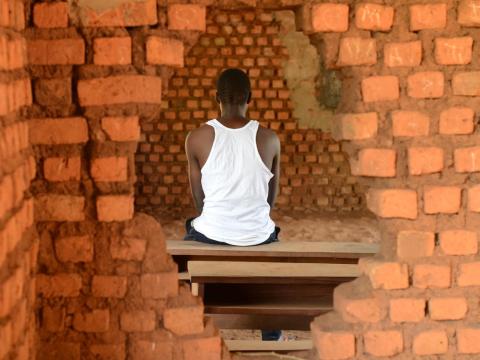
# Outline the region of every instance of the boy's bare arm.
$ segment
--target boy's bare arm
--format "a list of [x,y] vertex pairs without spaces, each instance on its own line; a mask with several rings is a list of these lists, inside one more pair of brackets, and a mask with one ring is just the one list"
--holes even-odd
[[187,136],[185,145],[188,162],[188,169],[189,181],[192,194],[195,206],[200,215],[203,208],[204,197],[205,197],[201,183],[201,170],[199,162],[196,153],[198,153],[198,139],[195,133],[191,132]]
[[279,186],[280,171],[281,153],[281,149],[280,142],[277,135],[273,134],[271,143],[272,153],[275,154],[273,159],[271,171],[274,175],[269,183],[269,189],[267,201],[271,209],[273,209],[278,192]]

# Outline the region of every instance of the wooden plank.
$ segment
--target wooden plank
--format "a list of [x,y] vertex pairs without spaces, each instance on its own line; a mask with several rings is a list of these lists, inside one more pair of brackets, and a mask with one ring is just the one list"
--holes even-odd
[[283,341],[271,341],[249,340],[225,340],[226,345],[229,350],[233,352],[263,352],[268,351],[275,352],[298,351],[309,350],[313,348],[312,340],[305,340]]
[[270,330],[274,329],[289,330],[293,330],[310,331],[310,324],[316,316],[323,314],[322,312],[314,316],[306,316],[296,315],[292,316],[288,315],[269,315],[265,314],[261,315],[255,314],[208,314],[208,317],[212,318],[217,328],[222,329],[257,329]]
[[190,281],[190,276],[188,272],[180,272],[179,271],[178,276],[179,281]]
[[361,257],[373,255],[378,252],[379,248],[378,244],[374,244],[351,242],[329,242],[325,241],[313,242],[278,242],[257,246],[251,246],[245,247],[221,245],[215,245],[205,244],[193,241],[167,240],[167,250],[171,255],[194,256],[217,256],[240,257],[282,257],[318,258],[320,257],[351,258],[355,259]]
[[304,302],[297,302],[287,302],[283,303],[275,302],[264,302],[244,304],[239,304],[211,303],[205,306],[205,313],[210,314],[246,314],[287,315],[294,315],[315,316],[332,310],[333,306],[332,301]]

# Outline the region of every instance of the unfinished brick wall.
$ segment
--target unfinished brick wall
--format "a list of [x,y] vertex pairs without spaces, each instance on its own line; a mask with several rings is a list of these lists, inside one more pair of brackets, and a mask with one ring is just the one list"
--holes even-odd
[[[248,117],[261,121],[262,125],[276,131],[281,140],[283,153],[280,183],[280,192],[277,203],[278,209],[318,209],[330,211],[347,211],[364,209],[363,189],[358,185],[356,177],[351,175],[348,160],[339,143],[333,140],[329,132],[301,125],[295,116],[293,103],[285,75],[285,62],[297,54],[289,54],[279,35],[282,30],[280,22],[275,19],[275,9],[283,8],[281,4],[272,4],[270,8],[246,9],[209,8],[205,31],[186,55],[185,60],[176,64],[183,67],[176,68],[168,83],[168,89],[162,100],[162,110],[157,117],[141,119],[142,137],[136,158],[138,180],[136,191],[136,208],[160,218],[167,216],[183,216],[194,214],[186,170],[187,166],[184,144],[187,132],[200,126],[208,120],[219,116],[218,105],[215,101],[216,86],[215,82],[222,70],[228,67],[240,67],[248,73],[252,86],[252,102],[249,107]],[[307,103],[298,106],[308,107]]]
[[307,13],[311,15],[311,31],[330,41],[332,57],[345,75],[342,105],[336,121],[336,137],[350,142],[345,147],[349,153],[353,169],[368,182],[367,205],[378,217],[382,230],[382,252],[375,258],[359,262],[363,277],[335,289],[334,301],[336,312],[317,318],[312,325],[317,359],[431,358],[440,359],[475,359],[480,357],[479,297],[480,291],[480,260],[478,252],[478,238],[480,219],[480,192],[479,188],[480,154],[477,112],[480,92],[479,51],[480,2],[476,0],[455,1],[389,1],[386,5],[350,2],[313,4]]
[[33,226],[33,202],[28,191],[31,180],[35,173],[35,162],[32,156],[28,138],[28,127],[24,115],[25,106],[31,104],[31,92],[29,76],[25,70],[26,56],[25,39],[23,33],[25,26],[25,11],[23,1],[0,1],[0,359],[29,359],[32,355],[35,336],[35,323],[34,310],[35,288],[34,277],[37,247],[38,247],[36,233]]

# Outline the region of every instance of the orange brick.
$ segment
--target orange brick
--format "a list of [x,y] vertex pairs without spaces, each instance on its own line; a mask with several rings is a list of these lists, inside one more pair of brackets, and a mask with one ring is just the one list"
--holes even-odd
[[312,26],[314,32],[344,32],[348,30],[349,20],[349,6],[345,4],[323,3],[313,5],[312,10]]
[[168,360],[173,359],[173,346],[174,342],[171,340],[159,337],[161,338],[155,341],[139,340],[133,341],[130,349],[130,353],[133,359],[153,360],[162,359],[166,359]]
[[426,303],[424,299],[414,298],[395,298],[390,300],[390,304],[389,309],[390,319],[394,322],[419,322],[423,320],[425,316]]
[[65,342],[57,341],[50,343],[44,341],[39,344],[38,354],[42,355],[35,358],[40,359],[60,359],[66,354],[68,354],[70,360],[81,360],[80,353],[80,343],[70,342]]
[[413,190],[403,189],[372,189],[367,192],[367,207],[375,214],[383,218],[396,218],[417,219],[417,192]]
[[444,152],[442,148],[436,147],[412,147],[408,149],[408,163],[409,171],[410,175],[419,175],[430,174],[443,171],[444,165]]
[[393,25],[394,11],[394,7],[370,3],[363,3],[358,5],[356,9],[355,20],[356,27],[360,29],[370,30],[377,31],[389,31]]
[[371,76],[362,80],[362,91],[363,101],[369,103],[367,102],[390,101],[397,100],[399,97],[399,84],[398,77],[394,76]]
[[341,114],[335,121],[333,127],[333,131],[336,138],[344,140],[362,140],[372,138],[377,135],[378,125],[378,114],[375,112],[371,112],[367,113],[361,113]]
[[352,175],[360,176],[383,177],[395,177],[396,173],[396,151],[391,149],[381,149],[369,148],[360,150],[357,161],[351,160],[351,167]]
[[188,338],[188,337],[181,341],[180,345],[185,359],[206,360],[221,360],[222,354],[222,344],[220,336],[212,336],[208,337],[204,337],[196,338],[192,337]]
[[[125,359],[127,355],[126,354],[125,345],[122,341],[122,343],[108,344],[94,344],[89,347],[90,352],[99,359],[107,359],[116,360]],[[142,359],[146,360],[145,358]]]
[[467,96],[480,96],[480,71],[471,71],[469,72],[458,72],[453,74],[452,81],[452,89],[454,95]]
[[377,62],[376,39],[355,37],[345,37],[340,40],[340,46],[337,66],[371,65],[375,64]]
[[10,12],[13,12],[13,8],[11,11],[10,8],[10,2],[6,0],[2,0],[4,1],[0,1],[0,26],[5,27],[9,27],[10,25]]
[[476,27],[480,26],[480,2],[477,0],[461,0],[458,6],[457,13],[457,19],[458,23],[464,26],[471,26]]
[[80,290],[82,286],[82,281],[81,277],[77,274],[66,274],[58,274],[50,276],[43,274],[37,274],[36,279],[36,288],[37,294],[42,295],[47,298],[58,297],[78,297],[80,294]]
[[182,41],[174,39],[155,36],[151,36],[147,38],[146,49],[146,55],[147,63],[151,64],[160,65],[165,65],[177,67],[184,67],[184,45]]
[[360,322],[376,323],[384,319],[386,314],[384,303],[380,298],[373,296],[369,297],[365,295],[354,296],[356,295],[349,285],[345,284],[341,284],[334,289],[334,297],[333,301],[335,310],[341,315],[344,321],[351,323],[362,323]]
[[83,221],[85,218],[85,198],[82,196],[76,196],[52,194],[39,194],[35,199],[35,217],[37,221]]
[[410,30],[415,31],[429,29],[442,29],[446,27],[447,21],[447,4],[443,3],[437,3],[435,4],[421,4],[411,5],[409,9],[410,11]]
[[451,269],[449,265],[423,264],[419,264],[414,266],[413,275],[413,286],[417,288],[423,289],[432,288],[446,288],[450,287],[451,283]]
[[100,182],[117,182],[126,181],[128,178],[128,159],[125,157],[117,157],[113,157],[97,158],[92,160],[91,170],[91,174],[94,180]]
[[463,319],[466,315],[468,309],[467,300],[463,297],[438,297],[429,299],[429,310],[430,318],[434,320],[458,320]]
[[163,314],[163,322],[166,329],[179,336],[190,335],[202,333],[204,329],[203,318],[203,305],[197,305],[195,306],[171,307],[166,308]]
[[151,310],[138,310],[134,311],[122,312],[120,319],[120,326],[123,331],[130,332],[149,332],[154,330],[156,326],[156,316],[155,311]]
[[466,107],[462,107],[458,106],[447,109],[441,112],[440,117],[439,126],[439,130],[440,134],[451,135],[471,134],[474,130],[474,118],[475,114],[473,109]]
[[421,41],[412,41],[410,42],[405,42],[389,43],[385,44],[384,51],[384,61],[386,66],[391,67],[407,67],[420,66],[422,59],[422,45]]
[[393,356],[398,354],[402,352],[404,347],[403,336],[402,332],[398,330],[373,330],[367,331],[364,335],[364,340],[365,352],[374,356],[378,356],[382,357],[387,356]]
[[202,5],[196,4],[170,4],[168,7],[168,30],[183,30],[206,31],[206,7]]
[[444,76],[442,72],[434,71],[428,71],[426,72],[419,72],[409,76],[407,80],[408,84],[408,96],[415,98],[438,98],[443,96],[444,92]]
[[369,277],[371,284],[374,289],[386,289],[384,290],[403,289],[408,288],[409,284],[408,269],[408,265],[395,262],[388,262],[380,261],[364,258],[359,263],[360,270]]
[[45,159],[44,164],[44,175],[47,180],[55,182],[72,181],[76,181],[80,180],[81,164],[80,157],[76,156],[77,157],[61,158],[49,158]]
[[473,38],[468,36],[467,37],[447,38],[435,38],[435,60],[438,64],[443,65],[465,65],[470,63],[472,59]]
[[33,10],[33,21],[35,26],[41,28],[63,28],[68,27],[68,3],[64,2],[54,2],[50,3],[35,3]]
[[319,360],[320,359],[348,359],[355,356],[355,337],[353,333],[345,331],[334,331],[330,332],[322,331],[316,331],[312,333],[314,345],[317,350]]
[[67,39],[41,40],[42,39],[32,40],[34,39],[28,41],[28,55],[29,63],[33,65],[79,65],[85,63],[85,44],[83,39],[79,38],[71,38]]
[[61,307],[54,307],[44,306],[42,309],[42,328],[50,332],[59,332],[64,331],[66,314],[65,308]]
[[440,213],[453,214],[457,213],[460,209],[461,203],[461,188],[453,186],[425,186],[424,193],[424,210],[426,214],[436,214]]
[[118,276],[98,275],[94,275],[92,281],[92,295],[96,297],[115,298],[124,298],[126,294],[127,290],[127,276]]
[[147,240],[139,238],[127,237],[115,238],[111,238],[110,248],[110,252],[113,259],[125,260],[142,261],[145,255],[147,244]]
[[429,355],[442,354],[448,352],[448,336],[444,330],[427,330],[419,333],[414,337],[413,342],[413,351],[415,355]]
[[435,243],[435,235],[433,232],[415,231],[400,231],[397,236],[397,254],[399,258],[404,259],[410,259],[423,257],[432,256],[433,254]]
[[138,141],[140,138],[140,131],[139,120],[138,116],[130,116],[128,117],[106,117],[102,118],[101,124],[102,128],[108,136],[109,140],[116,141]]
[[175,270],[175,272],[170,272],[150,274],[143,274],[141,277],[141,294],[143,298],[152,299],[165,299],[170,296],[176,296],[178,293],[178,275]]
[[470,327],[468,328],[460,328],[456,330],[456,334],[457,344],[458,353],[463,354],[480,354],[480,341],[479,343],[480,335],[480,328],[476,327]]
[[94,247],[92,239],[86,235],[84,236],[77,236],[61,237],[55,240],[55,252],[57,257],[59,261],[64,262],[88,262],[93,261],[94,251]]
[[84,143],[88,141],[88,128],[85,118],[76,117],[74,118],[40,119],[33,119],[28,122],[29,128],[29,139],[32,144],[52,145]]
[[457,277],[457,285],[462,287],[471,286],[480,286],[480,262],[472,262],[466,263],[459,264],[458,272]]
[[8,354],[12,348],[13,344],[12,337],[12,326],[11,321],[9,321],[2,325],[0,325],[0,357],[5,358]]
[[455,168],[456,172],[462,172],[460,173],[471,172],[476,172],[480,171],[480,146],[476,146],[474,147],[470,147],[455,149],[454,154]]
[[122,76],[115,76],[104,78],[100,78],[78,81],[78,93],[79,101],[81,106],[89,106],[110,105],[132,103],[140,103],[161,104],[161,94],[162,90],[160,78],[155,76],[131,75],[124,75]]
[[110,38],[95,38],[93,43],[94,55],[94,63],[98,65],[125,65],[131,63],[132,51],[131,37],[112,37]]
[[478,246],[477,233],[473,231],[463,230],[446,230],[439,233],[440,247],[445,255],[467,255],[476,254],[478,250]]
[[97,217],[99,221],[109,222],[118,221],[125,221],[131,219],[133,216],[134,208],[133,204],[134,200],[132,195],[103,195],[97,197],[96,207],[97,209]]
[[110,325],[110,314],[108,309],[94,309],[93,311],[81,313],[79,312],[74,313],[73,322],[73,328],[78,331],[83,332],[108,332]]
[[476,212],[480,212],[480,185],[476,185],[468,189],[468,210],[471,211]]

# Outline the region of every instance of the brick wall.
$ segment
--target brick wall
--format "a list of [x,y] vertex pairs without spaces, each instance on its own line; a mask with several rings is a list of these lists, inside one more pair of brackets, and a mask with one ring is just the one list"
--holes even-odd
[[24,117],[24,106],[31,104],[31,91],[29,77],[25,70],[26,58],[25,39],[23,33],[25,26],[25,11],[23,1],[0,1],[0,359],[29,359],[33,352],[35,328],[34,307],[35,290],[33,277],[36,259],[37,239],[33,224],[33,203],[28,191],[30,181],[35,173],[35,162],[32,156],[28,138],[28,127]]
[[262,125],[276,131],[280,138],[283,152],[279,195],[276,208],[283,209],[318,209],[330,211],[347,211],[364,209],[363,189],[358,185],[355,177],[351,173],[346,153],[342,151],[341,144],[332,139],[329,133],[300,125],[293,113],[294,108],[284,71],[284,64],[290,56],[279,35],[281,25],[275,18],[275,11],[271,9],[242,9],[238,10],[209,8],[205,33],[200,36],[196,43],[187,53],[184,61],[175,65],[185,65],[176,69],[167,84],[167,90],[162,100],[162,109],[159,116],[141,120],[142,137],[136,157],[138,180],[136,190],[136,210],[147,212],[159,218],[166,216],[185,216],[194,213],[186,171],[187,167],[184,144],[188,131],[198,127],[208,120],[219,116],[218,106],[215,101],[216,80],[222,70],[228,67],[240,67],[248,73],[252,86],[252,102],[249,107],[248,117],[261,121]]

